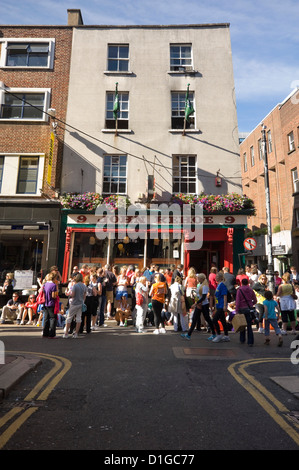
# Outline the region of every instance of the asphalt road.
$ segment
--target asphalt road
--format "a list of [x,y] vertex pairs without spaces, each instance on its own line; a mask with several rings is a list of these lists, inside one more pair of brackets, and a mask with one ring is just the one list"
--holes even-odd
[[35,370],[26,375],[0,404],[0,448],[7,450],[101,450],[102,459],[121,454],[142,451],[152,455],[166,451],[176,455],[204,450],[299,450],[299,397],[276,382],[277,377],[285,377],[288,384],[298,379],[299,364],[292,364],[290,345],[295,336],[287,335],[281,348],[276,347],[277,339],[272,331],[270,346],[264,346],[264,336],[256,332],[254,348],[239,344],[239,334],[230,333],[231,342],[214,344],[207,341],[208,334],[202,331],[193,333],[191,341],[184,340],[170,328],[165,335],[153,335],[151,328],[146,334],[135,334],[133,327],[124,328],[116,327],[113,321],[107,327],[75,339],[62,339],[62,330],[58,330],[58,340],[42,339],[39,328],[28,326],[4,325],[0,331],[0,338],[4,343],[6,353],[12,352],[38,356],[42,361]]

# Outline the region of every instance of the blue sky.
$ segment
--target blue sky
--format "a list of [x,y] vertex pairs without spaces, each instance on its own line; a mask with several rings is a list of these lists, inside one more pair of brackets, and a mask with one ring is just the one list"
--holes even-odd
[[108,0],[75,0],[71,1],[59,0],[11,0],[0,4],[0,24],[57,25],[67,24],[67,9],[80,7],[85,25],[110,24],[145,24],[181,24],[230,23],[232,49],[236,92],[239,132],[248,132],[255,128],[270,111],[287,97],[299,84],[299,37],[298,33],[299,15],[299,0],[266,0],[262,1],[252,0],[190,0],[186,2],[179,0],[119,0],[115,2]]

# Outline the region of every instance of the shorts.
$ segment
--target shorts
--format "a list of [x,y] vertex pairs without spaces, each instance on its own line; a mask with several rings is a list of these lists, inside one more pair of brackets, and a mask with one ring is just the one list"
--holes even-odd
[[122,297],[124,297],[128,298],[128,294],[127,291],[116,291],[115,299],[117,300],[121,300]]
[[110,301],[111,304],[113,304],[113,291],[106,291],[106,293],[107,305]]
[[82,318],[82,305],[76,305],[70,304],[70,305],[67,316],[67,320],[66,320],[68,324],[72,321],[75,316],[75,319],[76,323],[80,323]]
[[282,321],[283,323],[287,323],[288,321],[293,322],[295,321],[295,317],[294,310],[287,310],[285,311],[281,311],[281,315]]

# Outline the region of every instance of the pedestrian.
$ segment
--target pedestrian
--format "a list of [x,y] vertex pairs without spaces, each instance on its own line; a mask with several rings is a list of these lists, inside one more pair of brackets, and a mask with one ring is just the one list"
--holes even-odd
[[122,296],[119,304],[117,308],[116,309],[116,313],[115,318],[118,323],[119,321],[119,326],[121,327],[126,326],[126,323],[128,319],[131,315],[131,310],[130,305],[129,305],[127,296],[123,295],[125,296]]
[[4,324],[6,320],[12,321],[16,320],[19,325],[21,321],[24,308],[24,303],[20,298],[18,293],[14,292],[11,299],[9,299],[2,309],[1,319],[1,323]]
[[108,319],[112,318],[112,308],[114,300],[113,291],[114,287],[117,283],[117,279],[115,275],[110,269],[110,265],[107,264],[105,267],[104,281],[106,290],[106,299],[107,313],[107,317]]
[[259,276],[258,281],[252,285],[252,287],[256,295],[257,300],[256,309],[256,310],[258,314],[259,330],[258,328],[259,333],[264,333],[263,324],[264,307],[263,303],[265,299],[265,293],[268,288],[267,286],[268,280],[266,275],[264,274],[263,274]]
[[188,316],[187,312],[184,308],[184,302],[182,302],[184,295],[184,289],[182,285],[182,278],[179,276],[177,276],[174,283],[170,285],[169,289],[170,291],[170,299],[168,307],[168,311],[171,313],[173,322],[174,331],[179,331],[179,325],[181,326],[181,330],[185,332],[188,330]]
[[148,298],[149,282],[145,276],[141,276],[137,282],[135,290],[136,303],[135,307],[136,309],[136,313],[135,326],[138,333],[144,333],[144,325],[146,317],[148,306]]
[[73,318],[74,318],[76,322],[76,326],[75,333],[73,333],[73,338],[77,338],[80,328],[82,319],[82,315],[83,303],[85,302],[86,294],[87,290],[85,284],[83,282],[83,277],[81,273],[78,273],[75,278],[75,282],[70,293],[69,308],[67,316],[66,321],[63,338],[68,338],[69,329],[71,325]]
[[295,314],[295,306],[296,306],[294,297],[295,293],[294,288],[291,282],[291,278],[290,273],[286,272],[282,277],[282,284],[278,288],[277,293],[277,297],[279,297],[282,322],[282,334],[286,335],[287,333],[288,321],[290,321],[291,329],[292,329],[291,334],[297,334],[295,329],[296,325]]
[[231,273],[228,267],[223,267],[222,272],[223,270],[224,276],[224,282],[227,288],[228,292],[228,302],[231,302],[235,300],[236,296],[236,287],[235,289],[236,284],[236,280],[235,275]]
[[97,313],[98,319],[98,326],[106,326],[105,322],[105,318],[106,296],[106,287],[104,281],[104,270],[100,267],[97,271],[97,277],[98,289],[100,293],[98,295],[98,309]]
[[167,293],[167,289],[166,282],[161,281],[163,280],[162,274],[157,273],[154,279],[154,283],[153,283],[149,294],[152,299],[152,307],[154,315],[154,319],[155,329],[153,332],[155,334],[166,333],[165,326],[164,328],[164,323],[161,316],[162,309],[165,302],[165,297]]
[[92,298],[91,313],[91,330],[95,330],[98,328],[97,321],[98,318],[97,315],[99,304],[99,297],[101,296],[102,292],[102,287],[101,283],[98,282],[97,274],[95,273],[90,276],[92,277],[91,278],[89,288],[92,292],[93,294]]
[[36,324],[37,318],[37,314],[38,304],[36,300],[36,298],[34,294],[32,294],[28,297],[28,301],[25,303],[25,307],[22,318],[21,325],[25,324],[25,321],[28,314],[28,320],[26,324],[31,325]]
[[189,268],[185,282],[186,296],[188,310],[194,303],[195,298],[196,294],[197,282],[196,272],[194,268]]
[[216,275],[218,271],[216,267],[214,266],[212,266],[210,270],[209,277],[208,276],[209,286],[209,297],[210,309],[213,310],[215,306],[215,292],[217,287],[216,276]]
[[278,303],[273,299],[273,295],[271,291],[266,291],[265,293],[264,308],[265,333],[265,344],[269,346],[270,340],[270,324],[274,328],[275,332],[278,337],[278,346],[282,346],[283,343],[281,331],[278,324],[276,311],[279,314],[280,311]]
[[128,269],[124,266],[120,269],[120,273],[118,277],[117,276],[116,292],[115,294],[116,306],[117,309],[120,305],[121,301],[123,297],[127,297],[128,299],[128,286],[130,283],[126,273]]
[[43,287],[44,292],[45,296],[44,313],[43,320],[43,331],[42,333],[43,337],[54,338],[56,337],[56,330],[57,316],[54,312],[56,301],[58,295],[57,276],[53,270],[47,275],[46,279],[47,279]]
[[[224,283],[224,276],[222,271],[218,271],[216,275],[216,280],[217,286],[215,292],[215,305],[213,317],[213,321],[214,327],[217,333],[214,339],[213,338],[211,342],[230,341],[228,334],[228,329],[225,316],[225,312],[227,311],[227,295],[228,291]],[[221,322],[223,327],[224,335],[221,335],[219,321]]]
[[244,314],[247,322],[247,326],[244,330],[240,331],[240,342],[245,344],[246,333],[247,329],[247,342],[248,346],[253,346],[254,342],[254,337],[252,327],[252,316],[250,310],[254,307],[257,302],[256,296],[253,290],[249,284],[249,279],[243,278],[241,282],[241,286],[237,289],[236,296],[236,314]]
[[208,295],[209,293],[209,283],[204,273],[200,273],[198,276],[199,284],[197,291],[198,299],[194,306],[194,311],[191,325],[187,333],[180,335],[184,338],[189,340],[196,326],[196,325],[200,323],[201,315],[202,314],[211,331],[211,335],[207,340],[212,340],[216,337],[214,325],[212,320],[210,316],[209,301]]

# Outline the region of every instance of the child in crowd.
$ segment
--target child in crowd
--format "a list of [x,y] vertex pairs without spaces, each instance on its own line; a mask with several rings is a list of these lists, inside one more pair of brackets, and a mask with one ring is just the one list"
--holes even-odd
[[282,346],[283,343],[281,331],[278,325],[277,314],[279,314],[280,310],[279,306],[276,300],[273,299],[273,295],[271,291],[265,291],[265,300],[263,301],[264,309],[264,314],[263,316],[265,324],[265,344],[268,345],[270,344],[270,324],[274,329],[277,336],[278,334],[278,346]]

